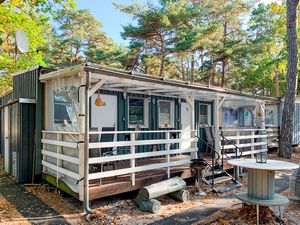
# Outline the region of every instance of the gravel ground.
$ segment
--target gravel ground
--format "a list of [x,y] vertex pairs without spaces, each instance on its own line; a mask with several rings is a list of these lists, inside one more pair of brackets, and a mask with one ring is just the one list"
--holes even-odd
[[[117,224],[140,225],[144,224],[161,225],[171,225],[180,224],[185,225],[192,224],[240,224],[240,221],[237,223],[236,213],[241,208],[242,204],[232,196],[234,193],[246,188],[247,182],[247,177],[243,178],[242,182],[245,187],[222,195],[213,193],[206,187],[207,196],[203,198],[192,196],[191,200],[187,202],[179,202],[167,196],[163,196],[158,199],[162,205],[162,211],[158,214],[152,214],[139,211],[132,200],[138,193],[133,192],[97,200],[92,202],[92,207],[95,213],[88,222],[82,212],[82,204],[75,199],[58,193],[43,186],[24,187],[13,182],[12,179],[0,172],[0,224],[7,224],[106,224],[110,225]],[[292,201],[285,209],[285,223],[294,225],[300,224],[300,202]],[[287,191],[289,183],[289,178],[292,172],[283,171],[276,173],[276,192],[284,194],[290,198],[290,193]],[[192,193],[195,188],[192,186],[188,186],[188,190]],[[298,158],[295,158],[291,161],[300,162],[300,153]],[[251,224],[244,220],[243,224]],[[274,212],[278,214],[276,207]]]

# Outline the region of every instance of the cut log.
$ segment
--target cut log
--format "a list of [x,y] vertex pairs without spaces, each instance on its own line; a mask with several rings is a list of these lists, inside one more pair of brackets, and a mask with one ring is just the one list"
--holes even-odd
[[184,202],[189,200],[190,199],[190,195],[189,191],[182,189],[184,190],[180,190],[175,192],[170,193],[170,197],[171,196],[179,200]]
[[143,188],[139,190],[139,195],[142,200],[146,200],[151,199],[167,194],[181,190],[186,188],[186,183],[182,178],[178,177],[176,177],[163,181],[159,182]]
[[161,203],[157,200],[156,199],[142,200],[139,195],[138,195],[135,201],[139,209],[144,212],[151,212],[157,214],[160,212],[161,207]]

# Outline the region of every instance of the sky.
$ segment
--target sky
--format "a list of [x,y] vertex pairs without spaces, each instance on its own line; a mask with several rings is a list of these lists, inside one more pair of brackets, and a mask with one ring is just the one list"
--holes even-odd
[[[128,41],[123,40],[120,34],[123,31],[122,26],[132,22],[132,18],[128,15],[121,12],[113,6],[113,2],[125,4],[129,4],[133,1],[129,0],[75,0],[78,9],[89,9],[92,13],[103,25],[103,31],[117,43],[127,45]],[[275,0],[260,0],[260,2],[269,3]],[[146,2],[146,0],[140,0],[140,2]],[[281,0],[276,0],[279,1]]]
[[80,9],[89,9],[92,13],[103,25],[103,31],[117,43],[126,45],[128,43],[127,42],[123,40],[120,34],[120,33],[123,29],[122,30],[122,25],[126,25],[132,21],[131,17],[123,13],[118,10],[113,6],[113,2],[125,4],[130,4],[132,0],[76,0],[77,8]]

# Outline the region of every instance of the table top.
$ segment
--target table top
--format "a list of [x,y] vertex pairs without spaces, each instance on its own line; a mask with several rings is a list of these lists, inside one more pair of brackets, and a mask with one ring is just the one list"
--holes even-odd
[[256,160],[254,159],[234,159],[226,161],[230,164],[234,166],[238,166],[240,167],[253,169],[268,170],[290,170],[299,168],[299,165],[297,164],[283,161],[275,160],[267,160],[267,163],[256,163]]

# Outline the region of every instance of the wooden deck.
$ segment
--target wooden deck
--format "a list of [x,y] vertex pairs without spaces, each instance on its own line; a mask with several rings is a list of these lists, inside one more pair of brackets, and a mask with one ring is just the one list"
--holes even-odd
[[[90,200],[92,200],[108,196],[110,196],[135,190],[137,190],[145,186],[167,179],[166,169],[163,168],[149,171],[141,172],[135,174],[135,184],[133,187],[131,180],[131,175],[129,174],[119,176],[115,177],[105,178],[101,180],[96,180],[90,181]],[[179,176],[183,178],[183,179],[190,178],[192,174],[189,165],[184,166],[172,167],[170,173],[170,177]],[[137,166],[142,166],[152,164],[165,162],[167,158],[153,158],[149,159],[137,160]],[[127,163],[116,163],[116,169],[120,169],[129,167],[129,162]],[[177,156],[171,157],[171,161],[175,160],[184,159],[188,159],[190,156],[184,155]]]

